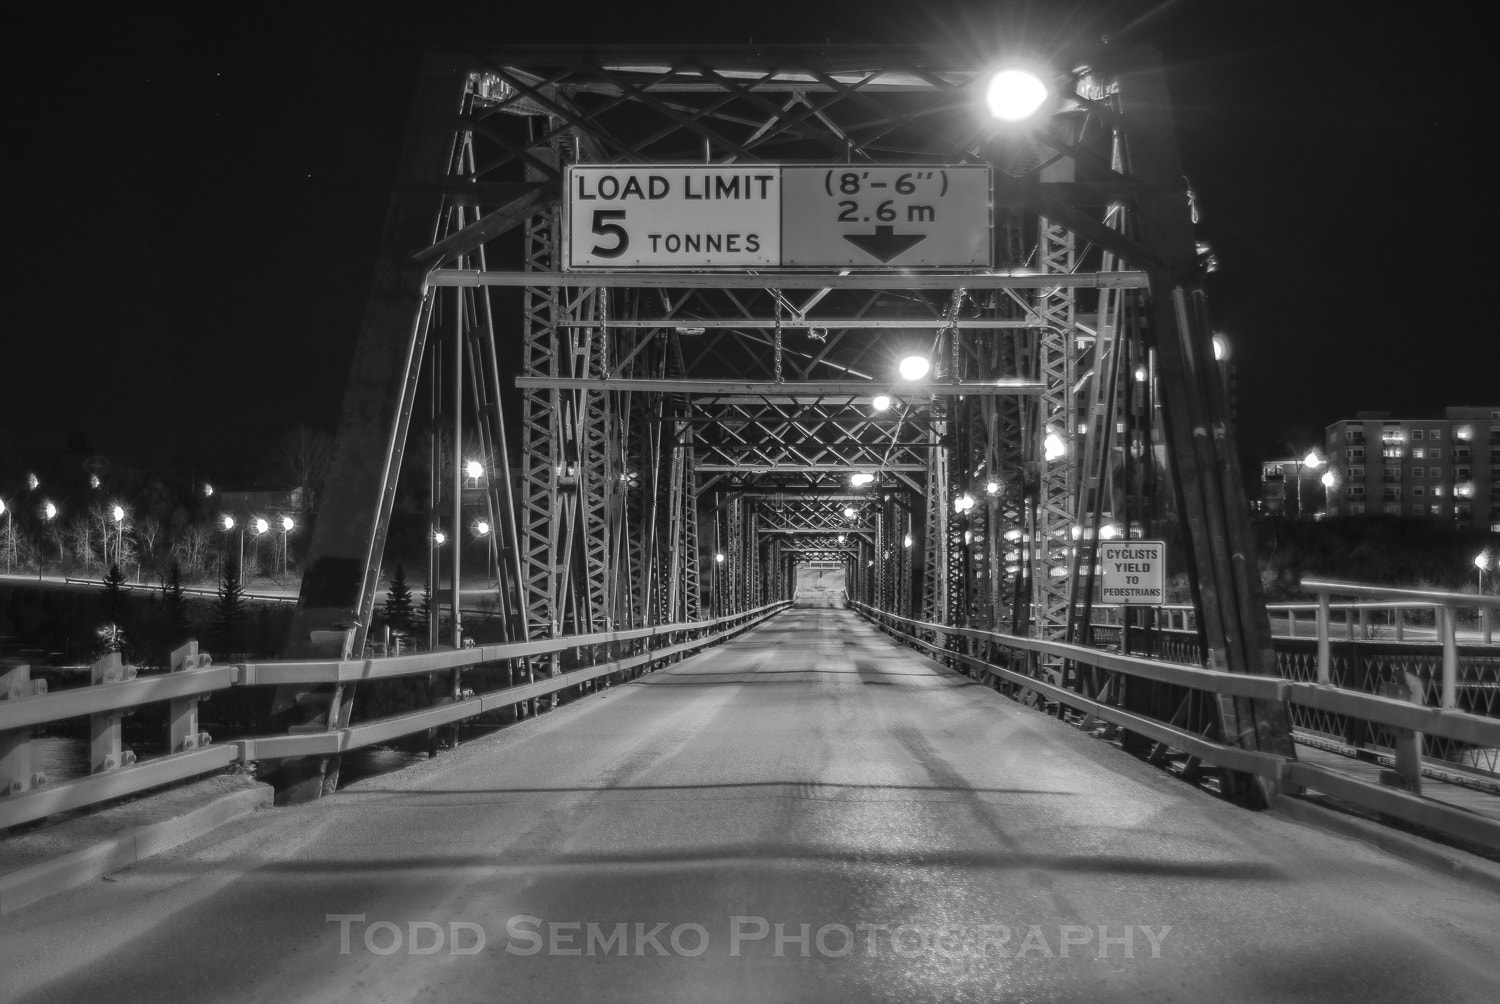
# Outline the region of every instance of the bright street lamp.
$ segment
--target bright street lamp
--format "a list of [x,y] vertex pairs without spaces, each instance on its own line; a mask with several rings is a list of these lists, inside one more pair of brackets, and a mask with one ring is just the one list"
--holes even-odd
[[435,546],[442,547],[446,542],[446,535],[441,531],[434,531],[432,538]]
[[1316,470],[1324,464],[1324,458],[1315,450],[1311,450],[1299,461],[1297,473],[1297,495],[1298,509],[1297,518],[1302,519],[1304,514],[1302,492],[1303,470]]
[[986,91],[986,103],[993,116],[1004,121],[1017,122],[1029,117],[1041,108],[1048,97],[1048,90],[1044,82],[1035,74],[1027,70],[1016,68],[1000,70],[991,80]]
[[909,381],[918,381],[927,376],[931,368],[930,360],[924,356],[913,355],[903,358],[898,365],[898,371],[902,380]]
[[854,519],[858,511],[852,506],[846,506],[843,510],[843,514],[846,519]]
[[[244,527],[239,527],[238,544],[238,562],[235,567],[237,585],[243,584],[244,579],[243,572],[243,547]],[[237,523],[232,515],[225,513],[219,517],[219,528],[226,534],[236,529]]]
[[861,487],[873,483],[875,479],[875,474],[867,472],[857,472],[851,475],[850,482],[852,487]]
[[295,522],[291,516],[284,514],[279,517],[279,522],[282,538],[281,542],[282,556],[282,575],[286,575],[288,564],[288,556],[287,537],[296,527]]
[[[123,560],[123,527],[126,517],[126,511],[120,504],[114,504],[109,512],[115,525],[116,543],[116,565],[121,564]],[[106,558],[107,556],[107,539],[106,541]]]
[[908,533],[903,539],[903,547],[908,549],[912,547],[913,539]]
[[486,537],[490,532],[491,528],[489,523],[483,519],[477,519],[472,527],[477,537]]
[[721,564],[725,561],[725,557],[723,553],[715,553],[715,559],[716,564]]
[[892,403],[891,397],[887,395],[881,394],[874,397],[871,402],[872,410],[876,412],[882,412],[888,409]]
[[1051,432],[1045,436],[1043,444],[1043,452],[1045,461],[1053,461],[1061,458],[1067,453],[1067,447],[1063,438],[1057,432]]
[[484,475],[484,466],[479,460],[468,460],[465,465],[465,473],[468,478],[476,481]]

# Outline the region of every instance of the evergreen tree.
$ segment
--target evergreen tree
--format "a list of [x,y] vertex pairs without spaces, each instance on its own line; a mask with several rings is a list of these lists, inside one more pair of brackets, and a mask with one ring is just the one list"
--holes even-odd
[[107,620],[117,623],[123,621],[128,605],[124,588],[126,577],[117,564],[112,563],[103,580],[104,604],[104,612]]
[[215,652],[226,655],[242,653],[243,590],[239,580],[238,567],[234,562],[225,563],[223,577],[217,594],[214,622],[211,632],[211,637]]
[[385,621],[392,631],[398,631],[408,634],[412,634],[414,612],[412,594],[406,579],[403,566],[397,562],[391,579],[384,607]]
[[174,561],[171,565],[168,578],[163,588],[163,608],[170,644],[177,645],[189,634],[190,628],[185,597],[178,564]]
[[421,643],[425,644],[429,634],[429,625],[431,613],[431,603],[430,586],[424,586],[422,598],[418,605],[413,623],[413,637]]

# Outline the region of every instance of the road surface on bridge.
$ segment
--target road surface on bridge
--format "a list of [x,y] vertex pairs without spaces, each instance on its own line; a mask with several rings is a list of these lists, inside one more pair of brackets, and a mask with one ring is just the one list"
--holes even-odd
[[136,867],[2,919],[4,999],[36,1001],[1020,1001],[1500,1000],[1500,903],[1490,894],[1316,829],[1236,808],[895,645],[846,610],[793,609],[725,647],[567,706],[398,773],[368,779],[318,803],[260,813]]

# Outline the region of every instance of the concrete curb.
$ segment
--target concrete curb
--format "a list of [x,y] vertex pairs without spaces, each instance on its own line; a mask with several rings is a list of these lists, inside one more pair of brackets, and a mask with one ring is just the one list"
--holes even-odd
[[1370,844],[1414,864],[1428,868],[1500,896],[1500,864],[1414,834],[1392,829],[1377,822],[1345,813],[1296,797],[1279,797],[1270,811],[1300,823],[1317,827]]
[[0,875],[0,916],[4,916],[41,899],[88,882],[196,838],[227,822],[273,804],[274,791],[268,784],[228,793],[174,818],[135,826],[83,849]]

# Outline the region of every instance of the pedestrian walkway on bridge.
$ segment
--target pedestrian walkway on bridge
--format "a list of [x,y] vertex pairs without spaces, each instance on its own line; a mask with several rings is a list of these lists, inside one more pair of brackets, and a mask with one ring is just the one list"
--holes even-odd
[[844,609],[792,608],[734,642],[397,773],[369,779],[315,803],[260,812],[187,846],[0,920],[7,958],[0,998],[20,1001],[596,1001],[1391,1000],[1500,1000],[1500,901],[1493,894],[1275,814],[1240,809],[909,651]]

